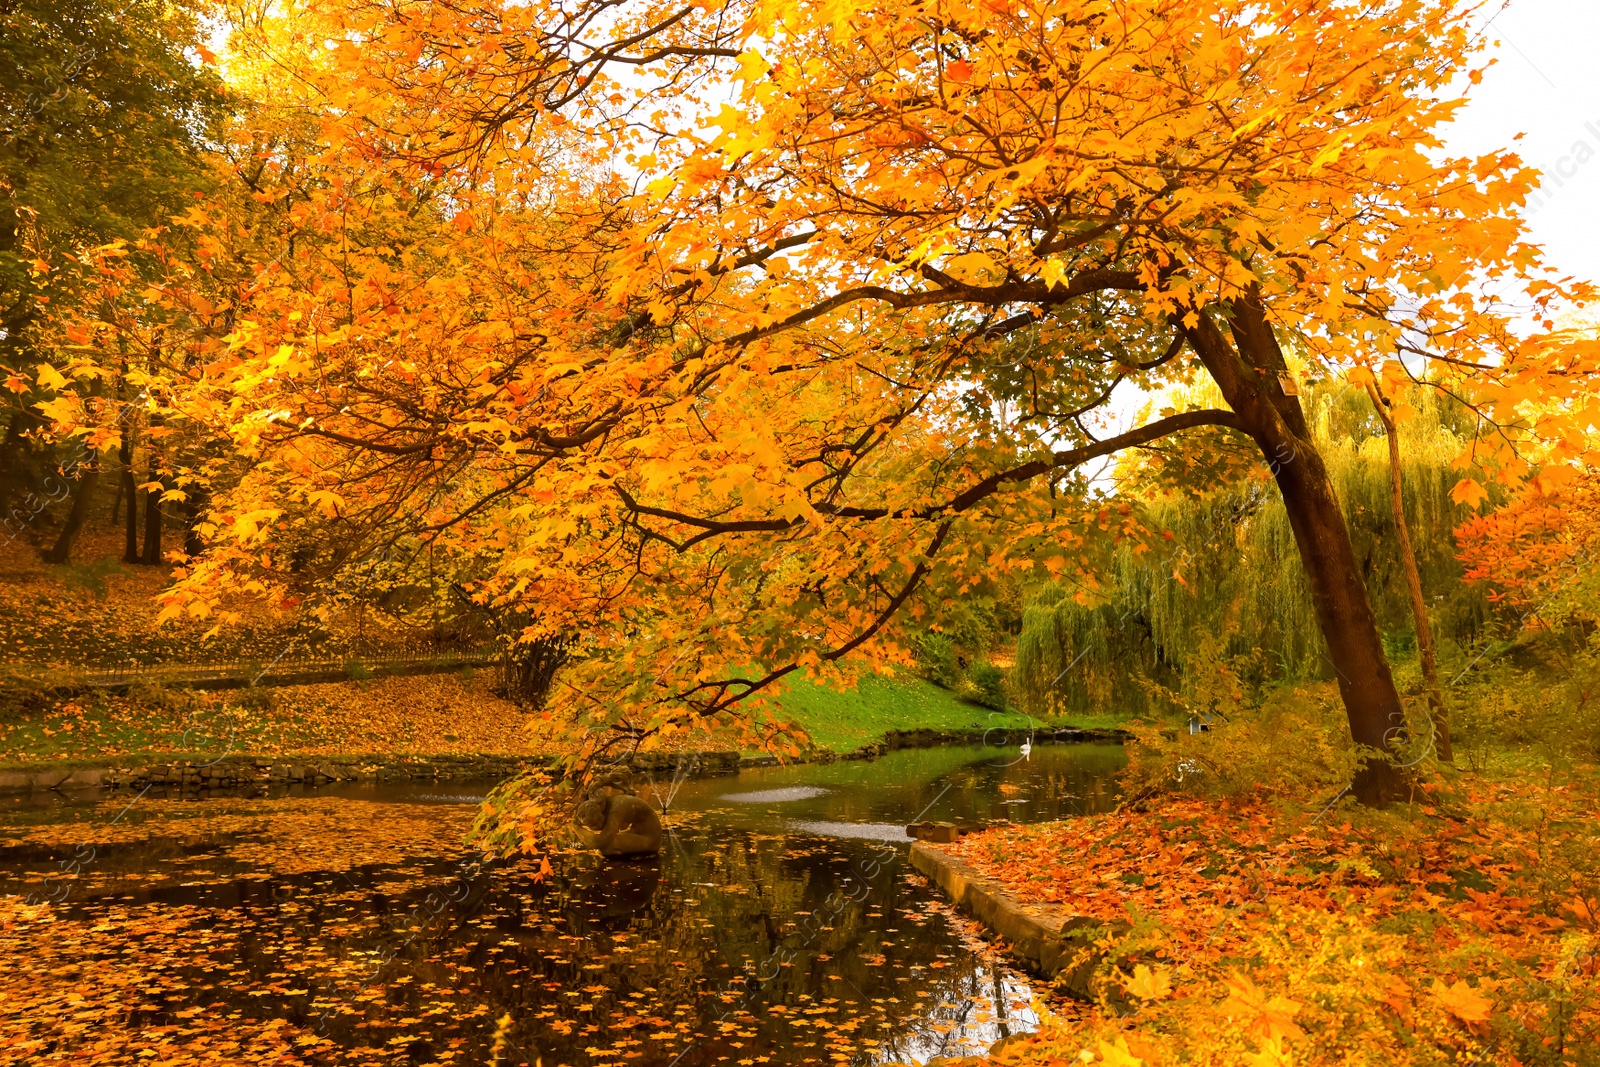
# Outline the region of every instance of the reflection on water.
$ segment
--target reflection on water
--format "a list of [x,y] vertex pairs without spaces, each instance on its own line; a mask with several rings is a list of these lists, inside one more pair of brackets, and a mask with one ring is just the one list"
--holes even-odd
[[779,803],[810,799],[823,795],[828,791],[820,787],[808,786],[792,786],[784,788],[761,790],[749,792],[729,793],[722,795],[720,799],[727,802],[746,803]]
[[1111,777],[1125,760],[1118,745],[1036,745],[1025,759],[1014,743],[1008,747],[952,746],[896,751],[874,761],[844,761],[742,772],[737,778],[706,779],[677,783],[667,780],[649,782],[641,792],[659,805],[668,803],[672,809],[717,810],[741,825],[777,825],[795,819],[896,824],[925,820],[983,820],[1040,821],[1109,808],[1115,799]]
[[788,824],[792,830],[803,833],[817,834],[822,836],[864,840],[876,840],[903,843],[907,840],[906,828],[899,824],[833,822],[820,820],[797,820]]
[[[19,807],[4,815],[5,893],[34,892],[53,898],[47,921],[21,922],[0,934],[7,967],[0,979],[5,1024],[26,1026],[40,1062],[67,1061],[110,1032],[131,1063],[145,1040],[234,1042],[237,1062],[254,1041],[282,1040],[288,1063],[485,1064],[498,1018],[511,1015],[507,1063],[556,1065],[870,1063],[969,1054],[1034,1024],[1029,985],[990,954],[909,869],[904,824],[921,819],[1040,819],[1105,808],[1114,800],[1108,778],[1123,758],[1115,746],[1036,746],[1026,761],[1014,749],[948,748],[895,752],[879,760],[744,771],[737,778],[651,783],[644,792],[667,810],[664,852],[652,861],[606,861],[592,854],[559,856],[557,876],[539,884],[528,861],[478,868],[458,843],[473,809],[437,787],[349,786],[311,798],[141,802],[113,826],[117,806],[91,800]],[[71,1025],[64,1005],[93,1009],[95,992],[69,1002],[60,974],[119,976],[98,1026]],[[64,857],[93,855],[72,879],[45,884]]]

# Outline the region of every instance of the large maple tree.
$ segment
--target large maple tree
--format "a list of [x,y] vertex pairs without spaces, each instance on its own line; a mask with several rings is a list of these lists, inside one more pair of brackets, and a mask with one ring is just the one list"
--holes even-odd
[[[1475,407],[1485,421],[1473,463],[1496,478],[1581,460],[1596,413],[1594,343],[1517,326],[1590,292],[1551,275],[1525,237],[1519,207],[1538,177],[1511,153],[1451,159],[1438,142],[1475,60],[1469,5],[1443,0],[1082,0],[890,3],[368,2],[320,0],[277,9],[235,30],[230,76],[261,103],[233,138],[231,164],[247,189],[192,213],[212,252],[92,325],[166,354],[151,362],[182,415],[227,428],[254,466],[213,507],[210,550],[171,594],[171,609],[207,612],[225,588],[292,585],[277,545],[308,523],[336,523],[349,556],[407,536],[497,561],[473,595],[534,608],[529,638],[583,635],[554,702],[584,728],[587,753],[725,714],[761,727],[760,698],[795,670],[831,675],[901,656],[897,628],[1002,571],[1042,570],[1092,583],[1074,548],[1100,532],[1146,537],[1121,508],[1095,496],[1085,465],[1128,448],[1160,448],[1198,471],[1225,452],[1250,449],[1282,491],[1355,741],[1383,752],[1403,729],[1404,713],[1332,485],[1296,396],[1300,377],[1422,375]],[[1104,418],[1120,385],[1152,391],[1207,379],[1221,401],[1116,429]],[[1352,788],[1377,803],[1403,786],[1390,763],[1373,759]],[[65,394],[49,410],[63,427],[89,417]]]

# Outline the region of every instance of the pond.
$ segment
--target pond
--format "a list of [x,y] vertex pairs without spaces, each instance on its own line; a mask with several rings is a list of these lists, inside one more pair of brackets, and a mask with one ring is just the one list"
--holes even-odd
[[0,801],[0,959],[0,1062],[338,1064],[677,1065],[911,1062],[980,1052],[1001,1037],[1033,1028],[1033,990],[909,868],[904,824],[920,819],[1048,819],[1108,808],[1123,755],[1116,745],[1037,745],[1025,761],[1015,748],[946,747],[893,752],[877,760],[747,770],[734,777],[648,783],[642,795],[667,807],[665,845],[658,860],[621,862],[564,854],[543,882],[528,859],[482,866],[459,844],[481,797],[462,785],[344,786],[262,798],[38,797]]

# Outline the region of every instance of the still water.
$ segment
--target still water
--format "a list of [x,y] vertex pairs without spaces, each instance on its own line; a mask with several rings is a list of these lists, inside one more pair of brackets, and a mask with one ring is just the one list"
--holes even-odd
[[980,1052],[1001,1037],[1033,1028],[1033,990],[909,868],[904,824],[920,819],[1048,820],[1109,807],[1122,750],[1108,745],[1038,745],[1025,761],[1015,748],[948,747],[894,752],[878,760],[749,770],[727,778],[647,782],[640,793],[667,810],[663,854],[651,862],[605,861],[588,853],[558,856],[548,879],[528,860],[479,866],[460,842],[480,798],[461,785],[349,786],[264,798],[61,797],[0,802],[0,1063],[244,1062],[270,1064],[543,1064],[547,1067],[907,1063]]

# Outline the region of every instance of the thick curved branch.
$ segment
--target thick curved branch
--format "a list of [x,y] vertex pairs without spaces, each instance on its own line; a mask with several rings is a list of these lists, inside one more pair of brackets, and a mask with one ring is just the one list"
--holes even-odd
[[[939,519],[967,511],[1005,486],[1026,482],[1038,476],[1068,469],[1130,447],[1140,446],[1180,431],[1201,426],[1221,426],[1245,432],[1243,424],[1234,412],[1223,409],[1205,409],[1168,416],[1148,425],[1074,449],[1055,452],[1047,459],[1042,458],[986,477],[942,505],[906,511],[821,504],[814,505],[814,511],[831,517],[873,520],[887,518]],[[685,513],[641,504],[619,485],[615,487],[625,506],[636,515],[654,517],[688,526],[706,532],[685,541],[682,548],[704,539],[706,535],[755,532],[782,532],[804,524],[807,519],[761,519],[726,521],[707,519]]]
[[989,476],[949,502],[943,510],[961,512],[973,506],[1005,485],[1025,482],[1037,476],[1079,466],[1086,462],[1131,447],[1142,445],[1182,430],[1206,425],[1226,427],[1243,431],[1243,424],[1234,412],[1222,409],[1204,409],[1169,416],[1140,428],[1077,448],[1053,453],[1049,460],[1041,459]]
[[[554,435],[543,429],[534,429],[524,435],[523,439],[547,450],[558,451],[581,447],[605,435],[621,421],[620,404],[614,404],[610,409],[592,421],[587,428],[577,433],[568,435]],[[295,435],[320,437],[361,450],[397,456],[408,456],[431,452],[440,443],[437,436],[430,437],[416,444],[404,445],[389,444],[311,425],[295,428]]]
[[876,285],[858,286],[843,290],[778,322],[729,337],[724,343],[732,348],[793,328],[859,301],[875,300],[901,310],[947,303],[964,303],[997,306],[1019,303],[1054,304],[1091,293],[1110,290],[1141,291],[1144,287],[1135,271],[1097,269],[1080,273],[1063,285],[1051,286],[1042,280],[1018,282],[994,286],[957,285],[931,290],[903,292]]
[[1186,343],[1186,338],[1180,329],[1175,335],[1170,345],[1163,355],[1155,359],[1137,364],[1136,370],[1143,372],[1158,368],[1176,357],[1182,350]]

